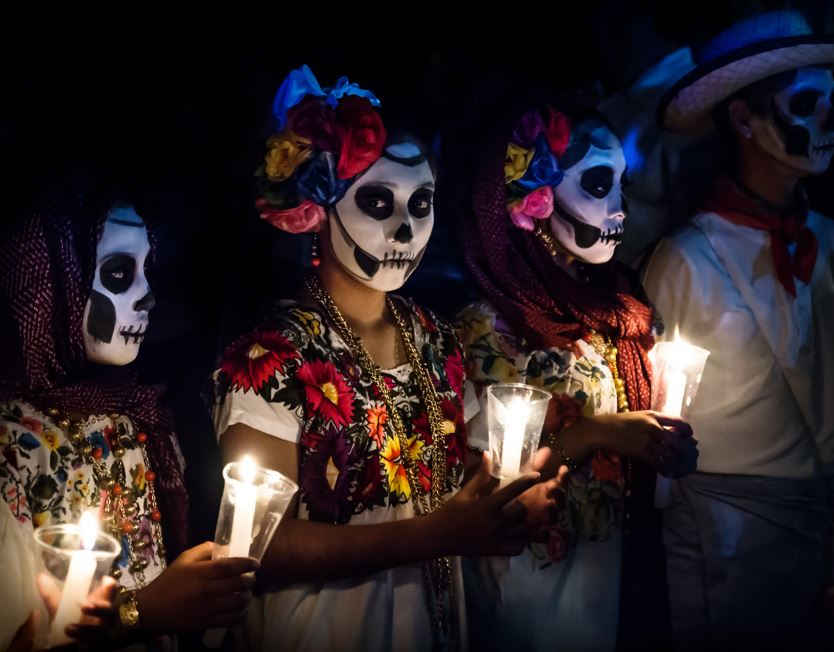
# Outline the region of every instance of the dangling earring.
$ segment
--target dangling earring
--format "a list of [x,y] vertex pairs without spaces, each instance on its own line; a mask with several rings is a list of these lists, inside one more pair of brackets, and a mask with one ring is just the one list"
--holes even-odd
[[321,263],[321,259],[319,255],[319,237],[317,233],[312,233],[312,239],[310,261],[311,265],[314,269],[319,267]]

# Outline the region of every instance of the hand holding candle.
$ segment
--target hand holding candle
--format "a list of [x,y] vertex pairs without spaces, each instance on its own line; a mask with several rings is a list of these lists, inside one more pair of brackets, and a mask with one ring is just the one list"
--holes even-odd
[[[279,523],[298,487],[295,483],[278,472],[259,467],[248,454],[239,461],[227,464],[223,471],[225,486],[218,517],[212,558],[235,557],[250,557],[260,562]],[[222,629],[210,629],[203,638],[203,644],[211,649],[220,647],[226,631]]]
[[493,462],[492,475],[508,481],[531,471],[533,459],[537,450],[547,409],[551,396],[548,392],[523,384],[510,384],[500,383],[487,387],[488,401],[487,414],[491,453]]
[[98,523],[92,512],[86,512],[78,524],[49,526],[36,530],[35,536],[38,552],[39,571],[38,584],[51,613],[54,609],[47,646],[62,645],[71,641],[65,632],[67,626],[79,623],[82,619],[82,605],[88,601],[88,597],[108,571],[120,549],[118,541],[99,531]]
[[[657,344],[650,354],[654,365],[654,374],[652,390],[652,409],[666,414],[686,418],[699,387],[709,351],[687,343],[681,339],[678,329],[676,327],[674,339],[670,342],[662,342]],[[662,508],[669,505],[670,480],[658,474],[655,493],[655,507]]]

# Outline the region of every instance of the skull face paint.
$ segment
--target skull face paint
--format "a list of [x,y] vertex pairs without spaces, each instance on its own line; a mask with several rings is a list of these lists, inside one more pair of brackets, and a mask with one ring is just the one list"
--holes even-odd
[[433,228],[434,220],[433,205],[434,175],[425,153],[413,142],[402,142],[387,146],[383,154],[347,191],[344,197],[329,211],[328,224],[330,248],[336,259],[346,271],[365,285],[380,291],[391,291],[400,288],[417,267],[423,255]]
[[754,142],[763,150],[803,176],[821,174],[829,167],[834,149],[834,80],[831,69],[807,67],[798,69],[793,83],[772,96],[770,103],[772,115],[768,118],[752,115],[750,122]]
[[583,157],[564,171],[564,178],[554,189],[554,211],[549,220],[552,234],[564,250],[581,261],[593,264],[605,263],[613,257],[617,245],[621,242],[625,217],[622,193],[622,179],[627,165],[621,144],[615,135],[604,125],[599,124],[588,131],[589,143]]
[[85,307],[82,327],[87,358],[93,362],[112,365],[126,365],[136,358],[148,324],[148,313],[155,303],[145,273],[145,263],[150,250],[147,231],[142,220],[131,207],[117,207],[111,211],[105,223],[97,248],[97,264],[90,296]]

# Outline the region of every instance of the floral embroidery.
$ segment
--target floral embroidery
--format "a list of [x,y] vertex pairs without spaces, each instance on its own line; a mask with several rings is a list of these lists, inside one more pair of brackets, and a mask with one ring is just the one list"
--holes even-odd
[[[286,364],[265,381],[259,395],[268,403],[289,411],[301,424],[299,443],[299,480],[301,504],[312,520],[341,524],[349,522],[352,516],[373,508],[402,505],[411,499],[411,490],[402,460],[398,438],[391,432],[388,410],[371,381],[361,371],[351,353],[317,310],[284,302],[257,332],[259,338],[268,331],[294,347],[284,353]],[[453,330],[430,313],[408,303],[416,342],[440,396],[445,425],[448,470],[446,492],[459,487],[462,476],[465,444],[462,401],[463,355]],[[416,458],[419,482],[427,489],[431,483],[432,437],[417,381],[408,364],[382,374],[404,423],[410,454]],[[213,399],[218,405],[246,391],[229,372],[237,368],[224,358],[213,378]],[[233,355],[243,345],[234,344],[225,355]],[[251,342],[251,334],[241,341]]]
[[386,430],[385,427],[388,421],[388,414],[384,402],[373,407],[366,409],[366,418],[369,431],[369,435],[377,447],[381,447],[384,439]]
[[[582,416],[616,412],[616,395],[610,371],[600,356],[583,340],[570,349],[531,350],[524,339],[514,336],[507,325],[489,304],[479,303],[466,308],[458,317],[458,330],[466,353],[467,375],[479,389],[496,382],[524,382],[553,392],[556,428],[568,427]],[[567,555],[567,547],[578,536],[601,541],[609,539],[620,520],[623,483],[619,457],[598,452],[569,477],[566,490],[567,504],[546,545],[532,544],[533,555],[542,568],[559,561]]]
[[[24,525],[29,524],[35,528],[57,523],[76,522],[85,510],[99,506],[102,497],[93,468],[84,463],[71,444],[67,434],[45,414],[41,413],[27,402],[0,403],[0,430],[7,435],[0,442],[3,463],[0,467],[0,490],[13,515]],[[143,553],[151,563],[145,571],[145,577],[149,582],[163,570],[165,561],[160,559],[150,537],[150,522],[145,494],[146,479],[143,455],[135,445],[130,421],[121,417],[93,416],[81,422],[81,428],[90,445],[102,449],[102,460],[123,478],[127,477],[139,491],[138,505],[140,530],[149,544]],[[118,461],[111,453],[111,443],[117,441],[126,451]],[[137,582],[128,570],[124,570],[121,581],[129,588]]]
[[237,341],[226,352],[223,359],[223,371],[230,380],[233,388],[244,391],[253,390],[260,394],[274,377],[275,373],[284,373],[289,362],[295,355],[295,348],[280,334],[272,332],[255,332]]
[[346,426],[353,418],[353,405],[354,395],[346,380],[340,374],[333,364],[319,360],[313,360],[303,364],[297,373],[297,377],[304,385],[308,410],[322,418],[325,422],[329,422],[337,426]]

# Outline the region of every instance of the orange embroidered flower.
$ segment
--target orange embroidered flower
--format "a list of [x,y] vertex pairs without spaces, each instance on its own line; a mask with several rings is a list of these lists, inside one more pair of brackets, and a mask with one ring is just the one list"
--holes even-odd
[[[402,501],[407,501],[411,496],[411,489],[401,453],[399,437],[389,437],[380,453],[381,462],[385,471],[390,492],[399,496]],[[414,461],[420,459],[425,443],[415,435],[408,439],[409,454]]]
[[378,448],[382,448],[384,437],[385,439],[385,425],[388,421],[389,416],[387,412],[387,407],[383,404],[379,404],[378,406],[366,409],[366,419],[369,430],[369,435],[376,444]]

